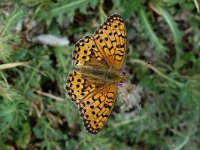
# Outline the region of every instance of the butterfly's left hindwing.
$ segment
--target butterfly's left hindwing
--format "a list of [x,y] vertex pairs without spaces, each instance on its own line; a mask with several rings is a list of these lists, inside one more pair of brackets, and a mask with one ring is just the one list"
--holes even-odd
[[74,70],[73,70],[69,73],[66,85],[66,88],[68,92],[68,94],[71,98],[71,99],[75,104],[79,106],[79,104],[84,97],[86,97],[88,94],[96,89],[96,85],[93,80],[89,80],[89,78],[84,78],[86,77],[82,74]]

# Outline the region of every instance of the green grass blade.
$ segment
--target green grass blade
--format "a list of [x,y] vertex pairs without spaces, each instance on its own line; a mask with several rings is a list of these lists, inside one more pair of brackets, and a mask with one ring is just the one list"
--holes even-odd
[[165,55],[165,53],[167,49],[162,43],[162,42],[152,29],[152,27],[148,19],[147,14],[144,9],[141,8],[139,12],[140,22],[141,20],[141,26],[143,27],[146,37],[147,35],[149,40],[150,40],[152,47],[154,47],[156,52],[159,55],[163,55],[161,56]]
[[167,10],[160,6],[155,4],[155,7],[158,11],[163,17],[166,21],[166,22],[168,25],[172,33],[175,45],[176,53],[176,59],[174,65],[176,67],[178,67],[178,64],[180,57],[183,46],[182,39],[182,34],[173,18],[167,11]]

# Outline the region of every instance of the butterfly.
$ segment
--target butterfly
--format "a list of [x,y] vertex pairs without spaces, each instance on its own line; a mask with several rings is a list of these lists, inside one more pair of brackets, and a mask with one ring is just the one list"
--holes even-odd
[[107,121],[109,116],[111,113],[115,103],[117,94],[117,87],[119,83],[126,82],[127,78],[126,77],[121,70],[125,58],[126,50],[126,31],[125,24],[121,16],[117,14],[114,14],[107,18],[101,26],[97,29],[93,35],[85,36],[76,43],[72,58],[73,58],[73,63],[74,69],[70,71],[67,80],[66,85],[66,89],[71,99],[74,103],[78,107],[84,123],[86,130],[90,133],[94,134],[99,132],[104,126]]

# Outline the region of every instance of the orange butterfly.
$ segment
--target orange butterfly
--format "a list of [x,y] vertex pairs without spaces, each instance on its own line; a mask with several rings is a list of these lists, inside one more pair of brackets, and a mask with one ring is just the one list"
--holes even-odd
[[76,43],[73,55],[73,61],[74,69],[70,72],[67,80],[66,87],[68,94],[71,98],[73,102],[77,105],[80,111],[86,130],[90,133],[94,134],[99,132],[103,127],[107,121],[109,116],[111,113],[115,103],[117,91],[117,84],[124,82],[128,79],[123,75],[121,69],[124,61],[126,48],[126,30],[124,22],[120,15],[115,14],[107,18],[107,20],[95,31],[94,35],[86,36],[82,39],[81,39]]

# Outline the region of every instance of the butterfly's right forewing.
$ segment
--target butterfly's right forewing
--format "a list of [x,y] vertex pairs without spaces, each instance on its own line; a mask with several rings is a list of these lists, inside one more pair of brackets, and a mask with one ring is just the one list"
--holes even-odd
[[104,58],[110,67],[117,69],[117,70],[121,68],[123,64],[126,52],[126,29],[125,25],[121,16],[117,15],[112,15],[97,29],[94,35],[94,42],[101,54]]

